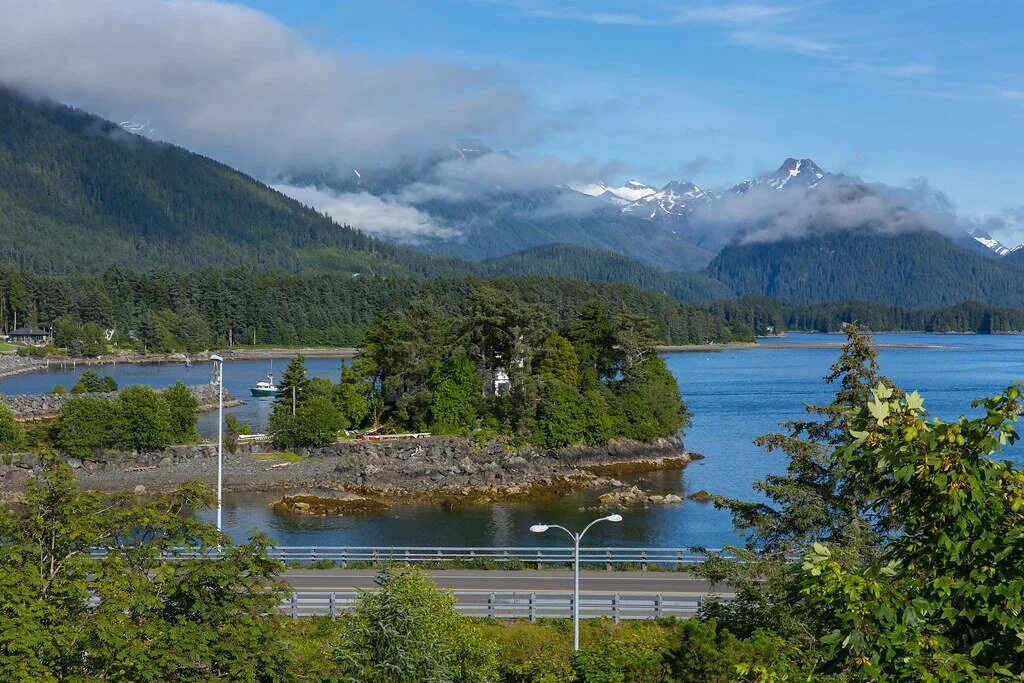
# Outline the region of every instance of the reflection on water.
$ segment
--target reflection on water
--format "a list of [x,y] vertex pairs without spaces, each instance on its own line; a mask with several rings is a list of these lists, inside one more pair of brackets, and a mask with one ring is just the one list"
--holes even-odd
[[[838,355],[836,349],[743,349],[710,353],[679,353],[665,356],[695,417],[685,438],[688,448],[708,456],[683,471],[648,475],[643,489],[688,494],[701,489],[736,498],[754,498],[751,483],[768,474],[785,470],[786,461],[780,454],[768,454],[752,445],[753,437],[775,429],[778,422],[803,417],[803,404],[828,402],[835,391],[821,381]],[[538,520],[581,526],[596,515],[578,509],[593,502],[590,494],[541,503],[506,504],[449,511],[427,507],[401,507],[384,514],[335,519],[310,518],[272,513],[268,506],[271,494],[228,495],[224,518],[226,528],[239,538],[258,528],[283,545],[561,545],[566,540],[550,534],[531,535],[527,527]],[[997,392],[1012,381],[1024,379],[1024,335],[877,335],[881,343],[942,345],[949,348],[883,349],[880,360],[882,372],[907,390],[920,389],[930,414],[950,420],[963,413],[974,414],[968,402]],[[592,545],[715,546],[736,541],[728,513],[687,500],[683,505],[628,511],[622,523],[596,525],[587,537]],[[266,376],[270,365],[265,361],[228,361],[225,365],[225,387],[248,404],[228,410],[258,430],[265,425],[273,400],[250,398],[248,388]],[[101,374],[112,374],[121,385],[148,383],[160,389],[180,379],[192,384],[210,380],[210,365],[122,365],[97,368]],[[0,380],[0,393],[38,393],[51,390],[57,382],[69,388],[85,368],[58,368]],[[308,359],[310,375],[337,379],[342,361],[335,359]],[[791,334],[785,342],[842,341],[838,335]],[[206,413],[201,420],[202,433],[216,434],[216,413]],[[1019,462],[1024,456],[1024,442],[1005,453]],[[283,372],[287,359],[274,360],[275,374]]]

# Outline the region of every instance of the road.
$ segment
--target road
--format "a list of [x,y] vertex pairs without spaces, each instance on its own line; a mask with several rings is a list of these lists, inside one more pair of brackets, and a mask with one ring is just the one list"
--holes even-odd
[[[572,612],[573,573],[569,571],[440,570],[427,572],[438,585],[453,590],[459,611],[470,616],[510,618],[570,617]],[[713,591],[707,581],[676,572],[635,572],[587,571],[581,573],[581,615],[585,617],[603,616],[617,619],[645,619],[670,616],[685,617],[696,613],[702,601],[710,595],[728,599],[733,596],[727,591]],[[376,572],[367,570],[304,570],[287,571],[282,577],[295,588],[295,599],[282,605],[282,610],[294,616],[335,615],[351,607],[359,589],[373,589]]]
[[[517,571],[483,570],[437,570],[426,572],[439,586],[459,591],[530,592],[551,592],[564,593],[573,589],[573,572],[563,570]],[[714,592],[709,582],[678,572],[642,572],[582,571],[581,576],[581,592],[591,594],[634,593],[695,596],[718,592],[729,592],[723,587]],[[282,577],[299,591],[347,591],[373,588],[376,572],[369,570],[313,570],[303,569],[286,572]]]

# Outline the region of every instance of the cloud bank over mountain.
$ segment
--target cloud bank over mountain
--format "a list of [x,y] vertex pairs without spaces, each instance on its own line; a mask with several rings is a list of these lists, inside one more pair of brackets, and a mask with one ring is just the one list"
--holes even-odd
[[37,94],[82,107],[116,121],[132,118],[147,121],[154,136],[196,150],[263,176],[295,168],[352,168],[430,152],[463,135],[513,138],[525,115],[527,94],[507,84],[495,70],[463,66],[452,61],[417,59],[386,61],[322,51],[267,14],[237,5],[205,0],[93,0],[0,0],[0,80]]

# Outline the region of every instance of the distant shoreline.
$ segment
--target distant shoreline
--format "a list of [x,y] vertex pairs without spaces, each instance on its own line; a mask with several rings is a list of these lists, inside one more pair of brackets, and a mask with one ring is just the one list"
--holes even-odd
[[[145,355],[141,354],[112,355],[93,358],[75,358],[54,356],[47,359],[18,358],[6,356],[7,364],[0,364],[0,379],[45,369],[52,365],[82,365],[87,366],[129,364],[169,364],[190,362],[197,363],[209,362],[211,354],[218,353],[227,360],[258,360],[302,355],[308,358],[327,358],[348,359],[358,355],[359,349],[355,347],[319,348],[250,348],[224,349],[188,354],[182,353]],[[767,341],[714,343],[681,345],[659,345],[654,348],[659,353],[717,352],[722,351],[767,349],[798,350],[838,350],[845,344],[840,341],[781,342],[766,337]],[[876,349],[950,349],[950,345],[919,343],[876,343]],[[970,332],[929,333],[924,332],[903,331],[899,332],[873,332],[869,334],[893,334],[978,335]],[[799,334],[819,334],[827,336],[837,336],[842,333],[812,333],[799,332]],[[1018,333],[1001,332],[992,334],[1022,334]]]
[[[714,352],[738,350],[776,349],[791,350],[834,350],[841,349],[846,342],[767,342],[737,342],[687,345],[666,345],[654,347],[660,353]],[[901,343],[879,343],[873,345],[879,349],[951,349],[951,346],[939,344]]]

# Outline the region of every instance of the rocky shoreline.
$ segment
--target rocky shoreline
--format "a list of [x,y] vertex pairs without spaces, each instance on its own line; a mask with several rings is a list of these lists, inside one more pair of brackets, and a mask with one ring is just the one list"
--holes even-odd
[[[7,405],[14,413],[16,419],[23,422],[30,422],[54,419],[72,394],[49,394],[19,395],[0,395],[0,403]],[[218,406],[218,388],[216,384],[187,385],[198,401],[200,411],[216,410]],[[244,401],[238,399],[225,389],[224,398],[224,407],[243,405]],[[81,395],[111,399],[116,399],[118,392],[79,394]]]
[[[275,455],[269,445],[242,444],[234,454],[225,452],[223,471],[226,491],[267,491],[328,497],[340,492],[387,504],[425,502],[449,507],[559,496],[582,490],[628,490],[614,474],[681,468],[703,456],[686,451],[679,437],[651,442],[620,440],[601,446],[579,446],[548,451],[534,447],[511,449],[499,439],[481,446],[469,438],[450,437],[382,442],[344,441],[324,448]],[[81,488],[105,491],[167,492],[188,481],[216,482],[216,445],[205,444],[196,446],[183,446],[152,453],[108,453],[91,460],[68,459]],[[17,499],[23,493],[25,481],[39,471],[34,457],[26,454],[0,466],[0,498]]]

